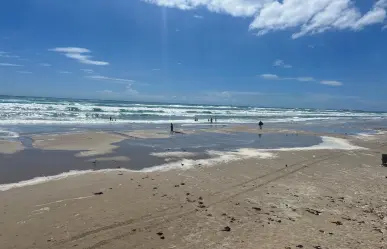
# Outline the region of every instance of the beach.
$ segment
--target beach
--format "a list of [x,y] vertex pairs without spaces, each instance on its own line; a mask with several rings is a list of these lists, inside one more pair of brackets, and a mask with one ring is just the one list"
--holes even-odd
[[[381,154],[387,151],[386,136],[382,130],[372,134],[347,135],[330,134],[288,129],[269,129],[261,131],[252,126],[234,126],[208,129],[192,129],[185,134],[169,134],[159,130],[121,131],[117,133],[92,131],[77,133],[34,135],[30,144],[12,142],[13,146],[2,146],[1,161],[9,160],[8,168],[17,164],[20,157],[28,161],[48,156],[50,162],[63,162],[56,171],[50,171],[49,164],[41,169],[45,176],[30,174],[20,174],[22,167],[8,175],[16,181],[2,180],[0,196],[0,235],[3,248],[355,248],[387,248],[385,238],[387,230],[387,200],[385,196],[387,176],[387,168],[381,166]],[[213,141],[217,146],[209,144],[209,140]],[[72,164],[74,168],[64,165]]]

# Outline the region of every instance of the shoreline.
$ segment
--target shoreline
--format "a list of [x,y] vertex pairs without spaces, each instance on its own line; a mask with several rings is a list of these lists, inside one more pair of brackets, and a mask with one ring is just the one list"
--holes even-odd
[[[47,152],[60,150],[74,152],[74,156],[78,158],[85,158],[86,163],[89,165],[93,164],[94,167],[88,166],[88,169],[72,169],[55,174],[39,176],[18,181],[0,184],[0,191],[5,191],[10,189],[33,185],[70,177],[92,173],[100,173],[122,171],[136,173],[162,172],[173,170],[188,170],[197,167],[209,167],[218,165],[224,163],[229,163],[235,161],[240,161],[253,158],[260,159],[275,158],[279,152],[291,151],[290,152],[323,150],[366,150],[368,149],[354,145],[349,141],[350,137],[343,138],[339,136],[334,137],[323,134],[318,135],[322,140],[319,144],[298,147],[266,148],[238,147],[234,149],[222,150],[206,149],[199,152],[190,152],[168,149],[164,152],[161,150],[154,152],[148,151],[148,155],[160,159],[154,161],[148,166],[141,169],[134,169],[118,166],[125,162],[130,164],[132,160],[130,156],[123,156],[125,153],[114,155],[110,155],[114,150],[123,146],[116,143],[118,142],[125,141],[129,143],[133,143],[132,139],[139,139],[146,142],[149,139],[166,139],[171,137],[165,133],[161,133],[157,130],[134,131],[118,133],[93,132],[61,134],[41,135],[33,136],[33,149],[39,149]],[[246,132],[255,133],[257,130],[246,127],[232,128],[225,128],[209,131],[222,135],[225,131],[228,134],[235,134],[235,132]],[[260,135],[277,134],[284,134],[288,136],[302,135],[303,133],[299,131],[279,130],[269,130],[260,131]],[[96,162],[103,164],[106,160],[107,164],[106,168],[95,168]],[[20,152],[22,148],[18,147],[9,154]],[[204,136],[208,135],[209,130],[199,132]],[[304,132],[305,135],[312,136],[310,132]],[[385,134],[382,131],[373,136]],[[367,139],[372,139],[372,135],[367,135]],[[190,140],[189,136],[184,139]],[[361,138],[361,136],[351,138]],[[54,142],[58,139],[59,143]]]
[[[204,166],[185,170],[173,170],[162,172],[131,172],[121,169],[86,174],[0,192],[0,231],[3,247],[23,249],[32,248],[102,248],[190,248],[194,249],[211,248],[216,244],[216,248],[243,248],[254,249],[258,244],[263,248],[297,248],[299,244],[306,248],[379,248],[387,245],[385,238],[387,209],[384,194],[387,173],[386,168],[380,166],[380,153],[387,149],[384,135],[378,135],[374,140],[362,141],[354,138],[353,144],[370,150],[317,150],[277,151],[277,157],[263,158],[252,158],[222,163],[209,167]],[[163,234],[164,239],[160,238],[159,232]]]

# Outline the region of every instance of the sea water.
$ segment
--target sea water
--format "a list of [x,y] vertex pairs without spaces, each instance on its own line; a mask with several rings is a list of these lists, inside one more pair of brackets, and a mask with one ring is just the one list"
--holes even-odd
[[[168,123],[185,126],[207,124],[211,117],[216,118],[218,124],[230,125],[235,124],[255,124],[261,120],[265,123],[265,127],[285,127],[314,130],[318,127],[322,132],[335,131],[342,133],[348,132],[353,133],[362,132],[371,126],[384,126],[387,122],[387,112],[372,112],[349,110],[325,110],[305,108],[270,108],[243,106],[221,105],[202,105],[132,102],[128,101],[94,100],[32,97],[0,96],[0,138],[17,138],[18,133],[71,132],[84,129],[117,129],[124,128],[141,129],[149,127],[167,127]],[[193,121],[196,116],[199,121]],[[110,117],[114,120],[110,122]]]

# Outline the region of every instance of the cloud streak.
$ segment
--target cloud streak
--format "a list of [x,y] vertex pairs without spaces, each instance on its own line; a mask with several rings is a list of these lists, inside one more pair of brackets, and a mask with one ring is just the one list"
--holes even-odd
[[11,53],[3,51],[0,51],[0,57],[5,58],[11,58],[9,59],[16,58],[16,59],[19,58],[21,57],[17,55],[12,55]]
[[23,65],[16,64],[10,63],[0,63],[0,66],[11,67],[23,67]]
[[76,47],[56,47],[58,48],[49,49],[49,51],[56,52],[60,53],[71,59],[77,60],[79,63],[91,65],[104,66],[109,65],[109,63],[104,61],[102,61],[92,60],[92,56],[88,54],[92,52],[89,49]]
[[264,74],[260,75],[262,78],[270,80],[276,80],[280,79],[277,75],[271,74]]
[[371,25],[382,24],[386,18],[386,14],[387,0],[377,0],[371,9],[363,13],[359,10],[354,0],[285,0],[281,1],[275,0],[230,0],[226,1],[206,0],[142,0],[145,2],[171,8],[177,8],[183,10],[191,10],[201,8],[205,8],[210,11],[216,13],[224,13],[236,17],[250,17],[252,20],[249,26],[250,30],[258,35],[264,35],[270,32],[289,30],[297,30],[292,36],[293,40],[306,35],[312,35],[329,31],[330,30],[346,30],[359,31]]
[[86,76],[84,77],[89,79],[96,80],[101,80],[113,82],[118,83],[122,83],[129,84],[127,83],[132,83],[136,82],[134,80],[118,78],[102,76],[100,75],[89,75],[91,76]]
[[332,86],[342,86],[343,84],[342,82],[333,80],[324,80],[319,82],[322,84]]
[[343,84],[342,82],[333,80],[321,80],[319,81],[312,77],[281,77],[277,75],[273,74],[261,74],[260,77],[267,80],[282,80],[280,81],[287,80],[293,80],[301,82],[317,82],[320,84],[332,86],[342,86]]
[[89,74],[93,73],[95,72],[91,69],[79,69],[82,71]]
[[287,64],[282,60],[279,59],[277,60],[273,63],[273,66],[278,67],[286,68],[287,69],[292,68],[292,65],[288,64]]

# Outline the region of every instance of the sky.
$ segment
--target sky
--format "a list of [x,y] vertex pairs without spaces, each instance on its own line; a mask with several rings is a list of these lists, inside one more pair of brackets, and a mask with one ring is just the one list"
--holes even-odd
[[109,99],[139,101],[245,105],[272,107],[300,107],[346,109],[379,110],[387,111],[387,59],[387,0],[223,0],[85,0],[79,1],[57,0],[15,0],[0,2],[0,94],[12,95]]

